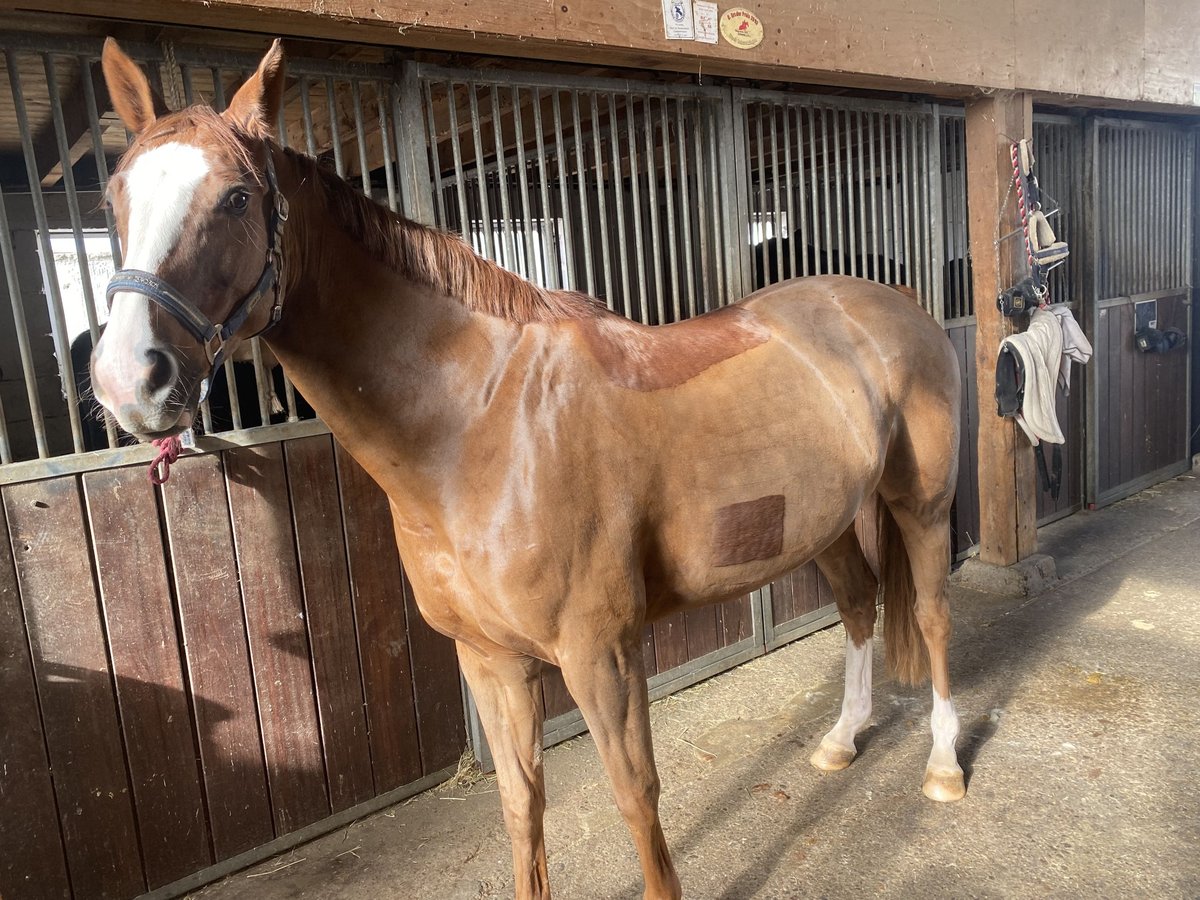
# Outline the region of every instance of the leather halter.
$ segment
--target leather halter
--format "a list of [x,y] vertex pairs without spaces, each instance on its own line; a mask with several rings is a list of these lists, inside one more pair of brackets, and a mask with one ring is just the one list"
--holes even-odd
[[267,249],[264,267],[256,285],[234,307],[223,324],[214,324],[181,292],[153,273],[135,269],[121,269],[115,272],[107,287],[106,295],[109,305],[117,292],[131,292],[143,295],[163,308],[203,346],[210,365],[205,381],[205,390],[213,374],[224,361],[226,344],[246,322],[264,296],[273,294],[273,302],[268,323],[253,336],[262,334],[277,324],[281,316],[281,284],[283,272],[282,233],[289,214],[288,202],[278,189],[271,149],[267,144],[265,175],[272,206],[267,225]]

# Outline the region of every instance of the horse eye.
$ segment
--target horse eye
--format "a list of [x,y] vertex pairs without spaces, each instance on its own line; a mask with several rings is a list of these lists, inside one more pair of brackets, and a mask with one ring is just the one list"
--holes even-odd
[[242,212],[247,208],[249,201],[249,194],[244,191],[235,191],[228,197],[226,202],[229,208],[237,212]]

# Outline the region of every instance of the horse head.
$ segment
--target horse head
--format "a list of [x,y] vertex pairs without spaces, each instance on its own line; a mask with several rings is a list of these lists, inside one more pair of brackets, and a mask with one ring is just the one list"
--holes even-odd
[[97,400],[111,411],[123,429],[145,440],[177,434],[191,426],[212,373],[244,341],[268,328],[279,315],[281,290],[281,233],[288,210],[277,188],[268,142],[280,107],[284,82],[283,50],[277,40],[222,114],[204,105],[168,113],[139,66],[109,38],[101,60],[114,109],[135,137],[109,183],[108,194],[124,253],[124,266],[109,285],[110,318],[92,357],[92,378]]

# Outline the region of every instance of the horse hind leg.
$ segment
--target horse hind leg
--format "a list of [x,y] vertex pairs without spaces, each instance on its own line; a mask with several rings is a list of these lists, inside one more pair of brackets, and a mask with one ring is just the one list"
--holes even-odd
[[847,633],[844,695],[840,716],[833,728],[825,735],[810,760],[813,766],[823,771],[836,771],[846,768],[858,753],[853,739],[869,723],[871,711],[873,635],[876,616],[877,581],[865,558],[852,524],[831,546],[816,557],[816,564],[831,585]]
[[542,756],[543,707],[539,675],[542,667],[541,662],[524,656],[485,655],[458,641],[457,646],[461,669],[471,689],[494,760],[506,827],[512,842],[515,900],[550,900],[550,893],[543,833],[545,795]]
[[[924,644],[920,666],[927,664],[932,683],[931,727],[933,742],[923,782],[923,793],[931,799],[946,802],[960,799],[966,794],[963,772],[957,760],[955,745],[959,732],[959,721],[950,690],[948,655],[951,622],[946,588],[949,568],[949,503],[927,505],[908,500],[893,500],[888,503],[889,511],[880,513],[894,521],[883,521],[883,529],[897,528],[902,541],[884,539],[883,544],[891,544],[891,556],[906,550],[910,571],[910,598],[888,602],[885,584],[885,615],[909,620],[894,623],[897,635],[909,631],[914,618]],[[896,668],[903,680],[918,681],[911,659],[916,650],[910,647],[910,665],[906,668],[902,661]],[[889,639],[894,628],[888,627]]]

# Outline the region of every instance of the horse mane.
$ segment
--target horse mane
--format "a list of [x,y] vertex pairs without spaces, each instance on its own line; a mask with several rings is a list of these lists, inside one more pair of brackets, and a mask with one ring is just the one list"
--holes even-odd
[[302,169],[304,182],[312,186],[334,223],[371,255],[404,277],[426,285],[439,292],[459,300],[470,309],[518,323],[542,322],[595,317],[606,314],[607,308],[590,296],[578,292],[546,290],[480,256],[458,236],[414,222],[373,201],[317,160],[289,148],[282,148],[285,155]]

